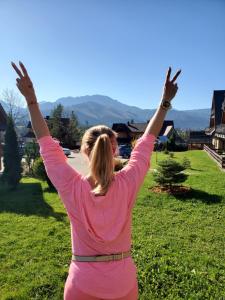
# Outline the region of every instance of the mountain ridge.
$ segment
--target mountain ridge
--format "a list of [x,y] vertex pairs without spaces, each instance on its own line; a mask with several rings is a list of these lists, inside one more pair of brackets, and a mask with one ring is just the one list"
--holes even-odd
[[[111,98],[109,96],[94,94],[96,95],[90,95],[74,97],[70,96],[58,98],[55,102],[43,101],[39,101],[39,106],[41,111],[44,116],[51,115],[51,111],[60,103],[64,106],[64,115],[69,117],[72,110],[74,111],[78,118],[79,123],[82,125],[87,125],[105,124],[110,126],[114,123],[125,123],[132,120],[135,122],[147,122],[153,115],[156,109],[143,109],[136,106],[130,106],[119,101]],[[175,128],[203,130],[208,127],[211,108],[207,108],[183,110],[178,110],[173,108],[168,111],[165,120],[173,120]],[[30,120],[27,108],[21,108],[22,112],[26,115],[26,121]],[[6,104],[1,99],[0,101],[5,110]]]

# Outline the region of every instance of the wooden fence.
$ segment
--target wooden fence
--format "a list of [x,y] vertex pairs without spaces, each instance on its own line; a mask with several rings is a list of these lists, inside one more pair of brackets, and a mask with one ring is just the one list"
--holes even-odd
[[204,143],[204,147],[203,149],[207,151],[212,157],[212,158],[216,160],[222,168],[225,168],[225,156],[220,155],[217,153],[215,153],[217,152],[206,145]]

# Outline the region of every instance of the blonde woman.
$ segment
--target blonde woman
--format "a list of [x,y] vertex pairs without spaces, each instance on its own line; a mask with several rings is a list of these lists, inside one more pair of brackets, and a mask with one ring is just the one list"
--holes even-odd
[[171,106],[170,102],[176,94],[178,88],[175,82],[181,71],[177,72],[175,76],[170,81],[171,67],[168,71],[162,97],[158,108],[149,123],[142,137],[138,139],[127,165],[120,172],[114,173],[114,159],[117,147],[116,133],[104,125],[95,126],[87,130],[83,136],[81,150],[88,157],[90,164],[90,173],[87,177],[80,174],[67,163],[67,159],[58,141],[51,136],[46,123],[40,112],[33,85],[24,66],[20,61],[18,68],[13,62],[13,67],[19,76],[17,80],[17,87],[26,99],[31,118],[32,127],[40,147],[40,153],[43,159],[46,171],[50,179],[57,190],[67,212],[70,221],[71,229],[72,257],[64,290],[64,300],[97,300],[104,299],[127,300],[138,300],[137,269],[131,255],[131,227],[132,209],[135,204],[137,193],[150,166],[150,159],[154,146],[155,140],[160,130],[167,111]]

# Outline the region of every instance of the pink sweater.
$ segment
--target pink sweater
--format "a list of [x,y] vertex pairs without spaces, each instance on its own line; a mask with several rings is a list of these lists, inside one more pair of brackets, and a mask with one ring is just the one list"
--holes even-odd
[[[67,163],[67,159],[58,141],[49,136],[45,136],[38,139],[40,150],[48,176],[57,190],[67,212],[70,221],[71,233],[72,253],[77,255],[86,256],[109,254],[117,253],[131,249],[131,241],[132,209],[135,203],[137,193],[143,182],[144,178],[150,167],[150,159],[154,146],[154,142],[156,138],[153,134],[139,138],[132,152],[128,164],[120,171],[116,173],[115,178],[105,196],[95,196],[91,191],[91,187],[86,178],[80,174]],[[134,286],[137,276],[137,269],[131,256],[122,260],[105,262],[79,262],[71,261],[69,272],[69,276],[74,280],[75,285],[84,292],[96,297],[103,298],[117,298],[125,296]]]

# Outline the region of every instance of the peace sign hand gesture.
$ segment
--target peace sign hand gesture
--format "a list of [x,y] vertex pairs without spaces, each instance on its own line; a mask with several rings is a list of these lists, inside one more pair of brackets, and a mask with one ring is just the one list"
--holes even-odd
[[16,72],[19,76],[20,77],[16,79],[17,83],[16,85],[22,94],[26,99],[27,100],[27,104],[34,101],[34,99],[36,100],[35,92],[34,89],[33,84],[31,80],[25,67],[22,62],[19,62],[19,64],[21,68],[21,70],[17,67],[15,63],[11,62],[12,66]]
[[173,78],[174,79],[170,80],[171,71],[171,67],[169,67],[167,74],[166,80],[164,86],[162,100],[166,100],[171,101],[175,96],[177,92],[178,88],[177,83],[175,83],[176,80],[179,75],[180,75],[181,71],[182,70],[177,71],[177,72]]

